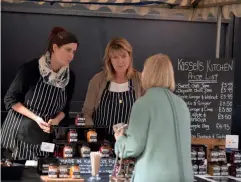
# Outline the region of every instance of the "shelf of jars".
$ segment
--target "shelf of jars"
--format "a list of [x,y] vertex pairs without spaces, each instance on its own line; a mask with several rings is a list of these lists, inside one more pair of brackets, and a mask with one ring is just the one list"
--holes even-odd
[[37,170],[38,174],[42,175],[41,177],[48,181],[46,178],[57,181],[61,178],[63,182],[65,178],[67,180],[74,179],[81,179],[81,174],[91,174],[92,170],[91,165],[90,153],[98,151],[101,155],[101,159],[100,164],[99,173],[107,173],[111,176],[127,177],[124,171],[128,170],[129,177],[130,175],[130,171],[133,171],[134,165],[132,160],[119,160],[119,158],[115,156],[113,149],[114,144],[109,135],[107,135],[107,126],[89,126],[85,124],[85,119],[82,115],[78,114],[75,119],[70,119],[67,124],[63,125],[53,126],[51,129],[52,136],[52,140],[55,145],[55,149],[53,154],[49,156],[38,158],[38,163]]

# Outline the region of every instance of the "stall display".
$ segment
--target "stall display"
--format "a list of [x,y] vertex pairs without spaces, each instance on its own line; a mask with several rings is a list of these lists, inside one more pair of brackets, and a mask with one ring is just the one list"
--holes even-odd
[[208,174],[212,176],[228,176],[229,174],[228,170],[227,159],[225,149],[221,148],[224,146],[214,146],[213,148],[209,150],[208,163]]
[[241,178],[241,151],[237,150],[236,151],[232,151],[230,155],[230,162],[229,171],[229,175],[234,177]]
[[91,152],[95,151],[99,151],[101,154],[100,170],[98,171],[101,173],[111,173],[113,169],[114,164],[113,151],[112,143],[106,140],[105,131],[106,127],[98,127],[88,126],[84,124],[85,119],[78,114],[74,120],[74,125],[62,126],[52,126],[51,130],[53,134],[53,143],[55,143],[55,150],[52,156],[44,158],[39,158],[38,163],[37,171],[41,176],[42,180],[48,181],[49,179],[54,180],[73,180],[82,179],[81,174],[91,174],[91,163],[90,156]]
[[193,170],[194,175],[206,175],[207,173],[207,167],[206,163],[207,157],[207,147],[204,145],[192,145],[191,150],[191,155]]

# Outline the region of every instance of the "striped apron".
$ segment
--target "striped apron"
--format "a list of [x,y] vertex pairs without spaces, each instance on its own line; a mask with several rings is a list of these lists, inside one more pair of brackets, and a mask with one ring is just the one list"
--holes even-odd
[[[37,158],[37,156],[45,156],[49,154],[40,150],[41,142],[38,144],[30,142],[33,137],[39,141],[43,140],[43,136],[49,135],[41,131],[39,133],[32,131],[33,127],[39,127],[35,121],[29,121],[30,119],[17,112],[12,109],[10,109],[2,127],[1,138],[1,147],[8,149],[12,152],[12,156],[15,160],[19,159],[32,160]],[[44,83],[41,76],[35,87],[30,89],[25,96],[24,106],[47,122],[50,119],[55,117],[58,113],[62,111],[65,106],[67,99],[67,95],[65,89],[58,88],[48,84]],[[19,139],[19,134],[21,130],[25,135],[25,139],[23,140]],[[26,124],[27,122],[31,124],[28,127]]]
[[112,130],[113,125],[120,123],[120,122],[128,124],[129,123],[129,119],[132,107],[136,99],[135,92],[133,87],[132,80],[128,81],[129,86],[129,90],[124,92],[113,92],[109,91],[110,83],[111,82],[107,82],[106,87],[103,92],[100,102],[100,103],[97,109],[94,113],[93,117],[93,121],[95,126],[107,126],[108,130],[107,131],[109,135],[113,135],[113,128]]

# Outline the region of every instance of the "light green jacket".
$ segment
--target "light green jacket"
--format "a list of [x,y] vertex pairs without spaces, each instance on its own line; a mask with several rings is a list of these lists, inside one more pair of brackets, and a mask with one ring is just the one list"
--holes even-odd
[[[186,103],[179,97],[168,90],[160,87],[156,87],[148,90],[144,96],[137,100],[133,106],[131,114],[129,127],[126,136],[122,136],[116,141],[115,148],[115,152],[121,152],[124,146],[125,148],[124,153],[118,153],[124,157],[122,158],[132,157],[136,157],[137,161],[135,166],[135,170],[132,181],[137,182],[193,182],[193,174],[191,162],[191,142],[190,119],[190,114]],[[174,124],[174,120],[176,120],[177,125]],[[181,146],[179,148],[180,153],[177,146]],[[178,139],[175,138],[177,134]]]

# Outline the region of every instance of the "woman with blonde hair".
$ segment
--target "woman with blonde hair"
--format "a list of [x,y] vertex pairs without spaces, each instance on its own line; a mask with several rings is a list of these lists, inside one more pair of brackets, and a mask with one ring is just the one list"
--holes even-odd
[[107,45],[105,50],[104,61],[104,70],[98,73],[90,80],[87,93],[82,112],[83,112],[86,119],[86,123],[89,125],[104,126],[108,126],[108,133],[113,136],[112,127],[113,125],[121,122],[124,123],[128,123],[131,110],[132,106],[137,98],[141,96],[142,92],[140,80],[141,79],[141,75],[138,71],[134,70],[133,65],[132,48],[130,44],[126,39],[122,38],[113,38]]
[[[142,83],[143,87],[146,91],[145,95],[141,98],[137,100],[133,106],[130,118],[130,123],[125,135],[122,130],[115,132],[116,143],[115,146],[115,152],[124,158],[133,157],[137,159],[135,170],[132,180],[135,182],[145,182],[149,181],[154,182],[193,182],[193,174],[191,162],[191,143],[190,120],[190,114],[186,103],[179,97],[173,93],[175,88],[174,73],[171,61],[167,55],[159,54],[149,57],[145,63],[142,75]],[[124,154],[122,152],[124,146]]]

